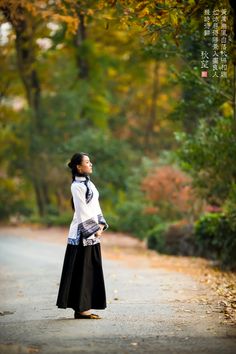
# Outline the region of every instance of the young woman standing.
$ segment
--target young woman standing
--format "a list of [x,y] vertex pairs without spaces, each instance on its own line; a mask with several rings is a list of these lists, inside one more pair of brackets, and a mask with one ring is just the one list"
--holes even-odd
[[101,319],[97,314],[92,313],[92,309],[106,309],[106,297],[103,273],[100,243],[100,236],[108,227],[101,210],[99,202],[99,193],[89,176],[92,172],[92,164],[88,154],[80,152],[73,155],[68,165],[72,173],[72,181],[71,188],[72,198],[71,200],[74,211],[74,215],[69,229],[68,238],[68,242],[65,254],[57,301],[56,305],[60,308],[72,308],[74,311],[74,318]]

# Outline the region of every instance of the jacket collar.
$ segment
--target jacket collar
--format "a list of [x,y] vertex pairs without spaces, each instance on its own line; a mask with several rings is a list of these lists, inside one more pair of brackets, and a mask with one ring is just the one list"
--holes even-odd
[[84,176],[75,176],[75,181],[82,182],[88,180],[86,179],[90,180],[89,176],[87,176],[87,178]]

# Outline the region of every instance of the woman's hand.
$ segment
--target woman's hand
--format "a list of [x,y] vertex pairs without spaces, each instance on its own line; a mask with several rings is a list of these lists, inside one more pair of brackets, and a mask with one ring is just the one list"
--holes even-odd
[[100,230],[98,230],[95,234],[96,237],[100,237],[102,235],[104,226],[103,224],[99,224],[100,228]]

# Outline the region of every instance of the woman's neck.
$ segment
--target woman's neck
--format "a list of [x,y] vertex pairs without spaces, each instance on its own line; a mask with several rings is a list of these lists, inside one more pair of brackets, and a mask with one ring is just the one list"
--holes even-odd
[[89,175],[85,173],[79,173],[77,174],[76,175],[76,176],[81,177],[86,177]]

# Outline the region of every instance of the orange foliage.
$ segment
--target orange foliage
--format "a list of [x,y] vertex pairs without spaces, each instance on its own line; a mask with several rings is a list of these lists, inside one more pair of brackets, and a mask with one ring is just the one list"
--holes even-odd
[[148,199],[152,201],[155,206],[158,206],[160,210],[167,207],[169,209],[177,210],[181,213],[188,213],[192,206],[196,198],[194,195],[193,189],[191,185],[191,178],[187,176],[181,171],[176,169],[171,166],[166,165],[166,166],[156,168],[143,180],[141,188],[146,194]]
[[146,206],[144,209],[144,214],[147,214],[152,215],[157,214],[157,213],[159,209],[158,207],[150,206]]

